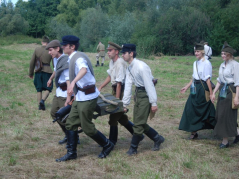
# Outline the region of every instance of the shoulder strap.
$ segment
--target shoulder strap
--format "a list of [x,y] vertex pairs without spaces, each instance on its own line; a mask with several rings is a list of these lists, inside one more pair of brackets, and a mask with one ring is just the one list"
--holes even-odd
[[202,85],[205,91],[205,88],[198,73],[197,62],[196,60],[196,67],[198,76]]
[[233,92],[230,86],[231,85],[228,85],[231,92],[233,95]]

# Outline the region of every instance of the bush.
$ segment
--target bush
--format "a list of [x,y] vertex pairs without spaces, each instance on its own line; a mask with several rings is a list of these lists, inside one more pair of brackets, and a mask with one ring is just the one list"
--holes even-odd
[[58,21],[54,18],[53,18],[49,20],[46,27],[48,27],[45,30],[47,35],[52,39],[56,39],[61,40],[62,37],[66,35],[74,35],[78,36],[77,35],[75,32],[75,30],[68,25],[66,24],[68,23],[62,22],[56,22]]
[[86,49],[90,47],[90,45],[95,44],[102,38],[105,37],[107,29],[108,29],[108,22],[107,20],[108,18],[106,14],[104,14],[100,8],[94,9],[96,8],[88,8],[87,10],[83,11],[82,16],[81,27],[80,25],[81,43],[83,48]]

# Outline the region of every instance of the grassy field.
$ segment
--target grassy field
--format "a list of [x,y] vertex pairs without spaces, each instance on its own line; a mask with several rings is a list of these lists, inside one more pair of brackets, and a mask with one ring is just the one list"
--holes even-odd
[[[55,159],[63,156],[66,152],[65,145],[58,145],[58,140],[63,139],[63,134],[58,125],[53,123],[50,114],[51,103],[55,91],[49,97],[46,102],[46,111],[41,111],[37,110],[36,93],[32,79],[28,78],[28,74],[29,62],[34,49],[39,45],[35,44],[26,44],[18,45],[0,46],[0,178],[53,178],[140,178],[144,179],[171,178],[208,178],[212,179],[233,178],[238,178],[239,173],[238,152],[239,146],[235,146],[231,145],[229,149],[220,150],[218,146],[222,140],[214,137],[212,130],[207,130],[199,131],[199,139],[194,141],[187,140],[189,133],[177,130],[180,121],[184,106],[189,93],[183,94],[179,93],[180,89],[191,79],[192,71],[192,65],[196,58],[190,56],[180,57],[151,57],[150,60],[143,59],[151,68],[154,76],[160,80],[157,85],[158,105],[159,109],[154,119],[147,122],[152,126],[166,139],[162,145],[160,151],[150,151],[153,142],[146,137],[139,146],[137,155],[132,157],[127,157],[126,152],[130,146],[131,136],[123,127],[119,126],[119,140],[114,150],[106,159],[100,160],[97,157],[101,150],[95,142],[84,134],[80,134],[81,145],[78,145],[78,156],[77,160],[59,163],[55,163]],[[107,136],[109,135],[108,116],[103,116],[95,120],[96,127]],[[94,68],[98,87],[103,82],[107,75],[106,71],[109,61],[108,59],[105,66]],[[215,57],[211,60],[213,67],[213,81],[215,84],[219,66],[222,62],[221,58]],[[95,64],[95,54],[87,52],[93,64]],[[102,93],[108,93],[111,91],[109,86],[103,89]],[[132,120],[132,114],[133,100],[128,115]],[[234,138],[230,138],[231,144]]]

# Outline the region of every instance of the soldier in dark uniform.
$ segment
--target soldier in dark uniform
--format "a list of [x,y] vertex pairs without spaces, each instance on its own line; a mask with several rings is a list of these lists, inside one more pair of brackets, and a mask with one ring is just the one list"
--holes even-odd
[[76,147],[77,145],[77,141],[78,127],[80,126],[86,135],[90,137],[101,146],[103,146],[103,150],[98,157],[100,158],[104,158],[114,149],[114,144],[108,139],[99,131],[95,127],[94,123],[92,121],[93,115],[96,105],[98,96],[100,94],[98,90],[95,86],[96,81],[95,80],[94,73],[91,62],[86,54],[81,52],[77,52],[79,45],[79,38],[71,35],[62,37],[62,42],[64,53],[69,55],[69,69],[70,85],[67,92],[70,96],[74,93],[75,97],[75,101],[73,102],[71,110],[68,118],[66,122],[67,148],[67,154],[55,161],[59,162],[78,158],[77,157],[77,151]]
[[[112,86],[112,93],[115,97],[120,99],[121,100],[122,100],[124,88],[126,74],[127,64],[123,59],[119,57],[119,53],[121,49],[121,46],[112,42],[108,42],[108,46],[107,50],[108,50],[107,54],[111,60],[109,64],[109,68],[107,71],[108,75],[103,84],[99,87],[99,91],[109,83],[111,82]],[[118,136],[118,122],[122,125],[132,134],[133,134],[133,124],[128,120],[128,116],[123,112],[118,112],[120,113],[110,114],[109,118],[110,132],[109,136],[109,140],[115,144],[116,144]]]
[[136,56],[136,46],[133,44],[124,44],[121,52],[123,53],[122,56],[125,61],[129,63],[126,73],[126,78],[124,94],[122,101],[126,112],[126,108],[130,103],[132,90],[132,86],[134,83],[136,87],[135,92],[135,101],[133,117],[134,126],[133,127],[134,133],[132,139],[130,148],[127,153],[129,156],[137,154],[137,150],[139,143],[143,138],[143,132],[147,136],[154,141],[154,146],[151,150],[155,151],[159,150],[160,145],[164,142],[164,137],[160,135],[151,127],[147,124],[147,120],[150,112],[154,113],[158,110],[157,103],[157,96],[155,88],[153,82],[154,77],[152,75],[151,70],[147,64],[135,58]]
[[[37,98],[39,106],[39,110],[45,110],[45,105],[44,103],[47,98],[52,90],[53,88],[53,84],[49,87],[48,88],[47,83],[52,74],[52,70],[50,66],[50,63],[52,59],[51,55],[48,54],[48,50],[45,49],[47,44],[49,43],[49,38],[46,36],[44,36],[41,43],[42,43],[42,46],[36,48],[33,54],[30,63],[29,72],[29,76],[32,80],[33,79],[34,73],[34,69],[35,67],[35,71],[34,84],[37,91]],[[42,69],[37,71],[36,66],[36,62],[39,58],[42,63]],[[44,91],[43,95],[42,96],[42,91]]]

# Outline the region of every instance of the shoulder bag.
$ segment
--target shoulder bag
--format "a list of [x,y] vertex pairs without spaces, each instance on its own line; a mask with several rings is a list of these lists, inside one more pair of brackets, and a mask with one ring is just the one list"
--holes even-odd
[[41,56],[35,59],[35,72],[40,72],[42,69],[43,64],[42,63],[41,57],[42,55]]
[[[228,85],[230,90],[232,94],[232,109],[238,109],[239,107],[239,105],[237,106],[234,105],[234,98],[236,97],[236,93],[233,92],[230,86],[231,85]],[[224,79],[226,82],[227,84],[227,81],[224,76],[224,69],[222,75]]]

